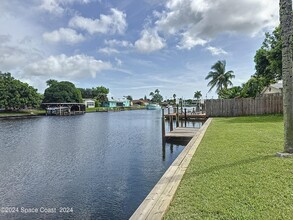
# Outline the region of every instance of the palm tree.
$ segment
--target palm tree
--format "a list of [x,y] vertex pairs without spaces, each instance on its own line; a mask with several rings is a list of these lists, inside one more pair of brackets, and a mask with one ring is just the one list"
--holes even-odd
[[201,97],[202,97],[201,91],[196,91],[194,94],[194,98],[199,99]]
[[231,86],[233,85],[231,81],[231,79],[235,78],[235,75],[233,75],[234,72],[230,70],[230,71],[225,72],[226,65],[226,61],[224,60],[222,61],[218,61],[210,68],[214,71],[210,71],[205,79],[211,79],[211,81],[207,85],[211,87],[209,91],[209,92],[215,87],[217,88],[216,91],[218,93],[223,89],[227,89],[229,85]]
[[175,101],[176,97],[176,94],[173,94],[173,98]]
[[279,4],[280,12],[279,10],[280,18],[281,29],[282,49],[282,66],[283,88],[283,100],[284,122],[284,151],[287,153],[293,153],[293,80],[292,75],[293,77],[293,73],[292,66],[293,68],[292,57],[292,37],[293,31],[292,27],[293,23],[292,6],[292,0],[280,0]]

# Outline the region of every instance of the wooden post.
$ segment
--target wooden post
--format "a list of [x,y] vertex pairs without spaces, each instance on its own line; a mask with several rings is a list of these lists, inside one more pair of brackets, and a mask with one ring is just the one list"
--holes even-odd
[[168,108],[168,114],[170,114],[170,108]]
[[173,131],[173,115],[171,116],[170,127],[170,131]]
[[163,144],[165,141],[165,122],[164,109],[162,109],[162,134]]
[[179,127],[179,110],[178,112],[179,108],[179,106],[177,103],[176,116],[176,127]]
[[186,128],[187,116],[187,111],[185,107],[184,111],[185,125]]

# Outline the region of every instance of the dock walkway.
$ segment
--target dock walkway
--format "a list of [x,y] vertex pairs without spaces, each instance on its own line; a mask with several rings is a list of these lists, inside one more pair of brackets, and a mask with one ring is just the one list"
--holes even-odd
[[200,128],[184,127],[178,127],[173,130],[173,131],[166,133],[165,138],[167,139],[165,140],[172,139],[191,139],[196,133],[199,129]]

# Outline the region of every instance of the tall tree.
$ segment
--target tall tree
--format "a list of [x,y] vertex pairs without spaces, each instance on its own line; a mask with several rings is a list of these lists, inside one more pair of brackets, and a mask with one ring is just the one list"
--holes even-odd
[[35,89],[31,86],[12,77],[10,73],[4,73],[0,72],[0,109],[11,110],[15,110],[24,109],[30,107],[34,108],[39,107],[39,106],[41,102],[41,95],[37,93],[37,89]]
[[80,90],[76,88],[74,84],[70,82],[66,81],[63,81],[59,82],[55,80],[48,80],[46,84],[50,86],[45,90],[44,94],[44,98],[43,102],[46,103],[78,103],[82,102],[82,98]]
[[293,76],[292,45],[293,24],[292,5],[292,0],[280,0],[279,5],[280,23],[281,27],[282,49],[282,66],[283,88],[283,98],[284,120],[284,151],[288,153],[293,153]]
[[148,95],[152,96],[151,102],[158,103],[162,102],[163,101],[163,97],[160,95],[160,91],[157,89],[156,88],[155,92],[150,92],[150,94]]
[[202,97],[201,91],[196,91],[194,94],[194,98],[199,99]]
[[260,94],[267,84],[267,79],[264,77],[260,77],[252,76],[244,85],[243,83],[243,88],[241,92],[241,96],[244,97],[252,97],[254,98]]
[[94,89],[93,87],[93,89],[89,88],[78,88],[80,91],[83,99],[84,98],[88,98],[93,99],[94,97],[93,93]]
[[232,71],[231,70],[226,72],[226,62],[225,60],[221,61],[219,60],[211,67],[212,71],[210,71],[205,79],[207,80],[210,79],[212,80],[207,85],[211,87],[209,91],[209,92],[215,87],[216,87],[216,91],[219,95],[219,92],[223,89],[227,89],[228,87],[233,85],[231,81],[231,79],[235,78],[234,72]]
[[175,101],[176,97],[176,94],[173,94],[173,98]]
[[98,86],[100,87],[95,87],[97,88],[93,89],[93,96],[96,97],[97,100],[101,103],[107,102],[108,100],[108,96],[107,96],[109,93],[109,89],[103,86]]
[[255,74],[256,77],[262,77],[266,80],[264,82],[266,86],[276,81],[281,79],[282,75],[282,44],[280,27],[278,25],[272,33],[266,33],[264,42],[263,43],[260,49],[256,51],[256,54],[254,58],[255,64],[256,73]]

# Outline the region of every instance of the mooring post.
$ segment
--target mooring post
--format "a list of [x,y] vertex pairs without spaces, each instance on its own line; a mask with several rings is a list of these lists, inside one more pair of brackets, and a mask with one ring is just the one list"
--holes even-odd
[[184,111],[185,125],[186,128],[187,116],[187,111],[185,107]]
[[176,127],[179,127],[179,106],[177,103],[176,116]]
[[165,120],[164,109],[162,109],[162,137],[164,143],[165,141]]
[[164,140],[162,143],[162,160],[165,161],[166,153],[166,144]]
[[171,116],[170,127],[170,131],[173,131],[173,115]]

